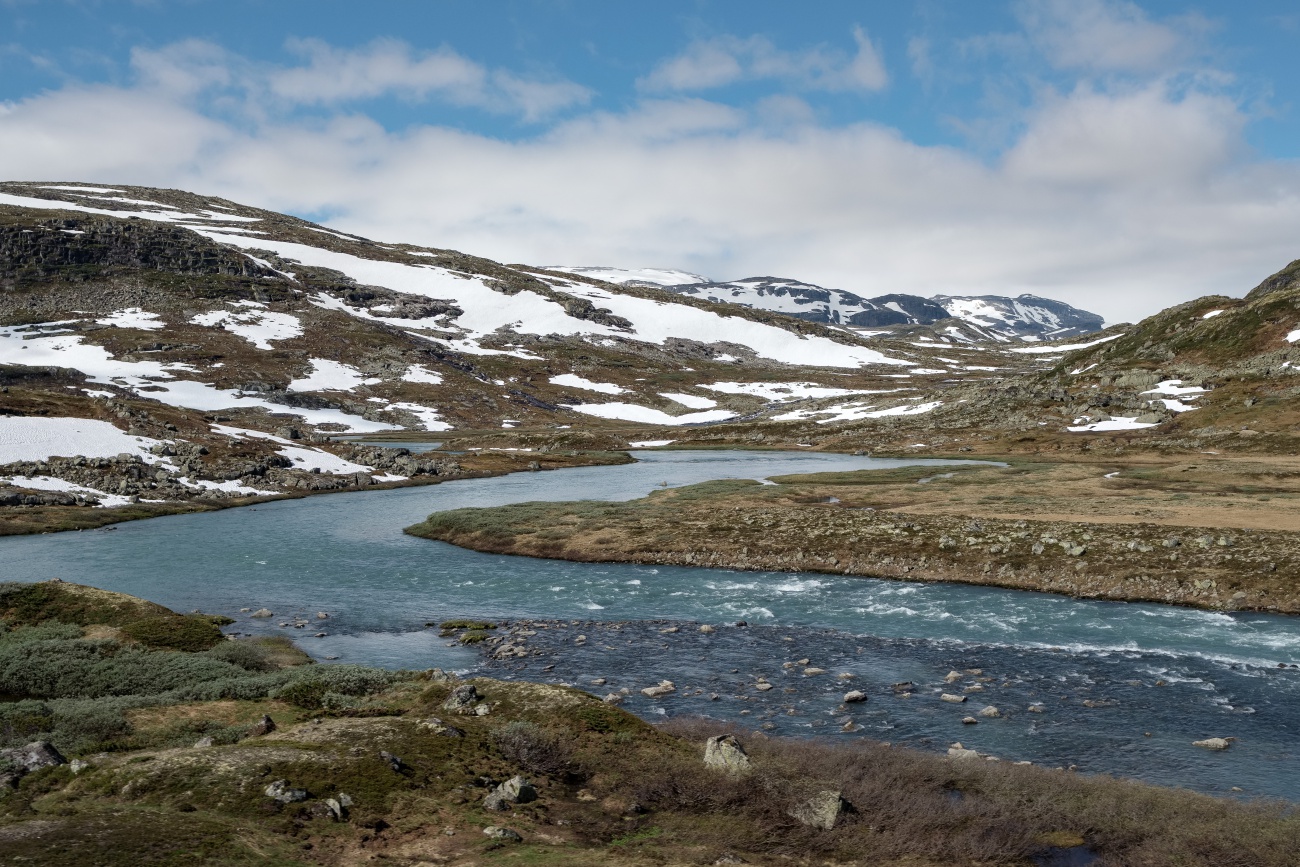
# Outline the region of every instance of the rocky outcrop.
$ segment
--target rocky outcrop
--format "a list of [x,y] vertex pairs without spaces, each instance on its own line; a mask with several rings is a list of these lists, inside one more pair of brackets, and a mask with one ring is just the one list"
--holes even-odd
[[486,797],[483,802],[484,809],[495,811],[505,811],[513,805],[527,803],[537,800],[538,795],[534,786],[521,776],[515,776],[495,787]]
[[823,790],[790,810],[789,815],[803,824],[823,830],[833,830],[842,817],[851,807],[844,799],[841,792],[837,790]]
[[734,735],[728,734],[709,738],[705,744],[704,761],[705,765],[735,775],[747,773],[751,770],[751,762],[747,754]]

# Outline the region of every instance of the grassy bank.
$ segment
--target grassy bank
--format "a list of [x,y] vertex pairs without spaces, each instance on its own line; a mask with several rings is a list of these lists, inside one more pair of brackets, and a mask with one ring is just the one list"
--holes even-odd
[[1078,597],[1171,603],[1223,610],[1261,610],[1300,614],[1300,463],[1208,458],[1196,462],[1052,463],[1011,460],[1007,466],[918,467],[779,477],[770,486],[751,481],[721,481],[662,491],[631,502],[533,503],[435,513],[406,532],[482,551],[594,562],[630,562],[779,571],[810,571],[923,581],[946,581],[1062,593]]
[[[76,763],[38,769],[0,792],[0,864],[76,865],[207,864],[468,864],[629,865],[696,864],[1032,865],[1047,857],[1099,856],[1106,865],[1288,865],[1300,844],[1300,819],[1289,805],[1239,803],[1129,782],[968,758],[946,758],[868,742],[837,746],[737,732],[752,766],[735,777],[702,763],[704,739],[726,731],[716,724],[682,719],[657,728],[573,688],[471,680],[486,713],[465,715],[443,708],[458,683],[439,672],[395,672],[351,666],[309,665],[288,646],[213,638],[211,618],[172,613],[141,600],[63,583],[0,586],[0,677],[13,700],[0,704],[0,748],[47,739]],[[494,813],[483,806],[490,787],[519,774],[534,785],[538,799]],[[803,806],[827,792],[837,793],[842,811],[830,829],[796,818]],[[277,780],[296,792],[287,802],[266,794]],[[484,836],[488,826],[509,827],[521,840]],[[165,630],[132,628],[162,618],[175,628]],[[189,641],[163,640],[170,633],[190,633]]]

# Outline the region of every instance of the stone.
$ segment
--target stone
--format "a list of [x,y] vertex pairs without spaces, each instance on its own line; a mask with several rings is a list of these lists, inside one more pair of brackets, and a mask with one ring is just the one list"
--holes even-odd
[[67,764],[66,758],[51,744],[45,741],[35,741],[20,747],[0,750],[0,764],[9,765],[14,773],[20,776],[45,768]]
[[70,763],[70,769],[73,774],[78,774],[92,767],[90,763],[81,759],[73,759]]
[[205,736],[196,741],[193,746],[195,748],[205,748],[212,747],[214,743],[212,736]]
[[329,619],[330,615],[328,613],[321,611],[323,612],[317,612],[315,616],[317,620],[324,620]]
[[446,724],[440,719],[435,717],[431,717],[416,723],[419,727],[428,729],[435,734],[450,737],[463,737],[465,733],[460,729]]
[[955,682],[961,680],[963,676],[960,672],[953,670],[948,673],[944,678],[945,682],[950,684]]
[[846,703],[852,703],[865,702],[867,699],[867,694],[860,690],[853,690],[848,692],[844,695],[843,700]]
[[394,772],[401,772],[406,766],[401,758],[384,750],[379,751],[379,759],[387,764]]
[[977,715],[983,718],[1000,718],[1001,716],[999,709],[994,706],[990,705],[980,709]]
[[476,716],[485,716],[491,714],[491,706],[486,703],[480,703],[474,706],[471,713]]
[[1040,714],[1045,712],[1045,706],[1041,704],[1032,704],[1027,707],[1027,711],[1032,713],[1036,713]]
[[603,698],[603,702],[610,704],[619,704],[626,698],[622,694],[616,693],[609,693]]
[[1231,742],[1236,740],[1236,738],[1222,738],[1216,737],[1193,742],[1194,747],[1195,746],[1214,751],[1221,751],[1226,750],[1231,746]]
[[495,787],[485,798],[483,804],[484,808],[493,811],[503,811],[508,809],[510,805],[515,804],[527,803],[537,800],[537,793],[534,787],[522,776],[515,776]]
[[276,725],[272,718],[268,715],[264,714],[261,720],[251,727],[248,734],[253,737],[263,736],[276,730]]
[[700,626],[698,630],[700,633],[709,634],[715,632],[715,628],[713,626],[706,624]]
[[706,766],[722,770],[735,775],[747,773],[752,767],[750,760],[744,749],[734,735],[728,734],[708,738],[705,745],[704,762]]
[[806,667],[803,671],[804,676],[817,676],[826,673],[825,669],[817,667]]
[[823,790],[788,812],[790,816],[803,824],[824,830],[832,830],[849,807],[839,790]]
[[662,680],[658,685],[641,689],[642,694],[648,697],[655,698],[670,694],[676,691],[675,685],[670,680]]
[[980,754],[976,751],[971,749],[965,748],[960,742],[956,742],[949,747],[947,754],[950,758],[965,759],[976,759],[980,758]]
[[462,684],[454,687],[449,696],[443,703],[442,708],[449,711],[465,714],[473,714],[473,709],[480,701],[481,697],[473,684]]
[[489,826],[483,829],[483,834],[490,838],[507,842],[522,842],[522,836],[517,832],[510,828],[494,826]]
[[249,615],[254,618],[269,618],[274,616],[273,612],[266,608],[261,608],[251,613],[253,614]]
[[310,796],[306,790],[290,787],[287,780],[282,779],[272,782],[264,791],[266,796],[284,804],[294,803],[304,801]]
[[755,689],[761,691],[768,691],[772,689],[774,685],[764,680],[756,682]]
[[941,701],[952,703],[966,703],[967,697],[963,695],[956,695],[944,693],[939,696]]

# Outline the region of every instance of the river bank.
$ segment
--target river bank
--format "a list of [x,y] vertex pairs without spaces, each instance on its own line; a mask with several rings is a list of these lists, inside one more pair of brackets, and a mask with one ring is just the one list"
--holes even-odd
[[[0,706],[5,767],[0,789],[0,863],[136,865],[200,859],[232,865],[344,865],[374,859],[406,863],[533,863],[635,867],[667,863],[787,864],[794,858],[891,867],[956,867],[974,862],[1001,867],[1090,863],[1287,865],[1300,842],[1300,820],[1286,803],[1244,803],[1128,781],[995,761],[955,742],[942,757],[863,738],[851,744],[776,738],[763,729],[681,718],[656,727],[578,688],[480,677],[461,680],[439,671],[387,671],[356,666],[307,665],[259,639],[223,640],[210,617],[177,614],[137,599],[70,584],[0,585],[0,664],[40,649],[41,673],[26,664],[18,702]],[[176,647],[158,621],[188,623],[189,644]],[[87,659],[86,642],[111,651],[107,663]],[[706,749],[706,738],[731,734],[723,746]],[[123,695],[125,681],[155,686]]]
[[[52,504],[0,506],[0,536],[9,536],[95,529],[119,523],[169,515],[216,511],[282,500],[292,500],[324,494],[355,493],[356,488],[330,487],[313,490],[307,489],[267,496],[233,496],[157,502],[140,502],[117,506],[71,505]],[[451,481],[487,478],[513,473],[593,466],[614,466],[629,463],[633,460],[626,452],[561,452],[557,453],[488,451],[472,451],[456,455],[455,466],[443,466],[437,475],[421,475],[396,481],[368,481],[367,489],[375,491],[436,485]]]
[[1287,463],[1208,457],[1195,463],[1147,460],[1122,464],[1032,463],[1011,458],[1002,466],[966,466],[945,473],[916,467],[895,470],[774,477],[767,482],[724,481],[659,492],[632,502],[533,503],[435,513],[406,532],[484,552],[606,563],[623,562],[760,571],[793,571],[982,585],[1065,594],[1076,598],[1159,602],[1214,610],[1300,613],[1300,487],[1297,468]]

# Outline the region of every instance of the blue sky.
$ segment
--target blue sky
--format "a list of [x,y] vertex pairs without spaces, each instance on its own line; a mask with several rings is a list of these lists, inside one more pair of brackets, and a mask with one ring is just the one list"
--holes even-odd
[[183,187],[316,218],[376,237],[451,247],[514,262],[680,267],[722,279],[774,273],[861,292],[1044,294],[1128,320],[1204,292],[1240,294],[1300,253],[1300,77],[1294,47],[1300,28],[1294,4],[1031,0],[911,3],[665,2],[645,4],[552,0],[501,2],[72,2],[0,0],[0,162],[8,179],[70,180]]

